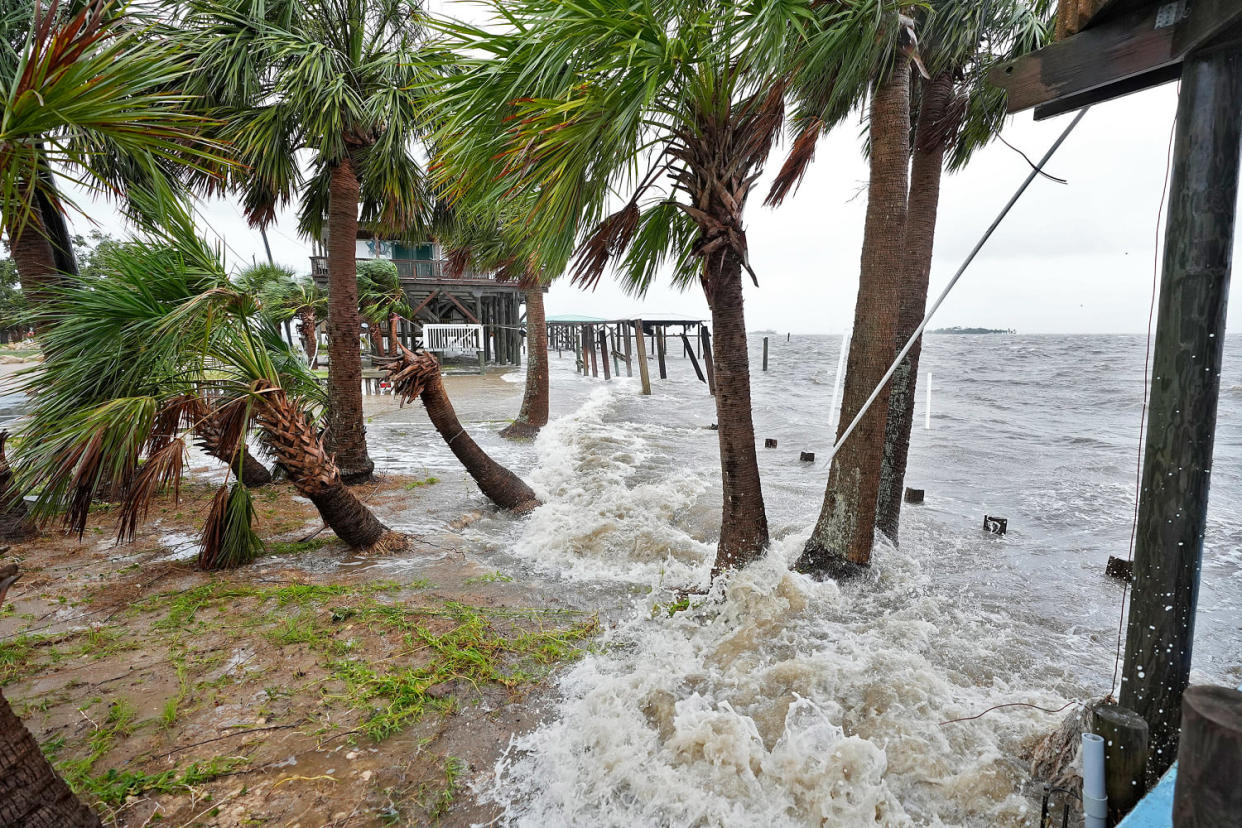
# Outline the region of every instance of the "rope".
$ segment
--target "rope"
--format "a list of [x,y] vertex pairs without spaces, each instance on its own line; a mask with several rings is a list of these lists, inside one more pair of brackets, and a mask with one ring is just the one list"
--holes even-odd
[[936,312],[994,232],[1035,178],[1041,175],[1043,168],[1082,119],[1091,107],[1086,107],[1078,112],[1076,116],[1051,146],[984,233],[941,293],[881,379],[848,426],[832,447],[824,464],[830,463],[835,455],[857,427],[868,410],[878,397],[912,347],[918,340]]

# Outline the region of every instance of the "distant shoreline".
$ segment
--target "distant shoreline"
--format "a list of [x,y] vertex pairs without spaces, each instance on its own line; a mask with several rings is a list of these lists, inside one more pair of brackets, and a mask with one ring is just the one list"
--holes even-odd
[[951,327],[930,330],[926,332],[932,334],[963,335],[1007,334],[1012,335],[1018,333],[1013,329],[995,329],[968,327]]

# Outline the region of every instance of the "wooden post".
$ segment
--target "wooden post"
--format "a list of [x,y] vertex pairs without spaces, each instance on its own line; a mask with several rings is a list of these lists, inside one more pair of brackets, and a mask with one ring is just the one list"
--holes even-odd
[[660,379],[667,379],[667,374],[665,358],[666,358],[666,350],[665,339],[663,333],[663,328],[660,328],[660,333],[654,335]]
[[1105,781],[1110,825],[1115,825],[1135,806],[1146,790],[1145,771],[1147,759],[1148,727],[1146,721],[1135,712],[1113,703],[1105,703],[1096,708],[1093,715],[1094,724],[1093,731],[1103,737],[1105,745]]
[[1194,686],[1185,691],[1182,705],[1181,742],[1177,758],[1179,763],[1174,793],[1173,824],[1176,828],[1202,828],[1242,825],[1242,787],[1239,783],[1242,764],[1242,692],[1231,688],[1212,686]]
[[591,377],[598,377],[598,368],[595,337],[595,330],[593,325],[588,325],[585,332],[585,336],[589,350],[589,355],[591,366]]
[[601,360],[604,377],[606,381],[610,381],[611,375],[609,361],[608,332],[607,326],[605,326],[599,333],[599,341]]
[[1164,773],[1176,755],[1182,696],[1189,680],[1219,389],[1242,146],[1242,51],[1235,47],[1188,56],[1182,71],[1157,329],[1153,353],[1151,390],[1134,559],[1134,590],[1129,613],[1120,702],[1146,719],[1150,729],[1148,781]]
[[701,382],[706,382],[705,376],[700,368],[698,360],[691,345],[687,335],[683,332],[681,336],[684,346],[684,351],[691,361],[693,369]]
[[769,338],[764,335],[763,342],[763,348],[762,369],[764,372],[768,371],[769,343]]
[[626,377],[632,377],[631,331],[629,326],[623,324],[618,327],[622,333],[623,339],[626,367]]
[[703,354],[709,392],[712,397],[716,396],[716,389],[714,373],[714,361],[712,351],[711,335],[706,326],[700,327],[700,333],[702,344]]
[[638,319],[633,322],[636,349],[640,375],[641,393],[645,395],[651,395],[651,389],[642,320]]

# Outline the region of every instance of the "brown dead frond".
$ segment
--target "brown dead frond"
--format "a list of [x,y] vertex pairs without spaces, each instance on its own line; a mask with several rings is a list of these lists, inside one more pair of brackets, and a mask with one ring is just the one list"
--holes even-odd
[[764,202],[768,206],[778,206],[793,192],[797,189],[814,159],[818,140],[823,128],[823,121],[817,118],[811,120],[795,140],[789,155],[778,173]]
[[400,345],[398,356],[391,360],[386,367],[388,380],[403,404],[418,398],[425,386],[436,379],[440,373],[439,363],[433,355],[425,351],[412,351]]
[[461,279],[468,269],[472,259],[472,250],[467,246],[455,246],[448,250],[445,259],[444,272],[447,279]]
[[201,398],[193,394],[182,394],[171,399],[156,413],[148,439],[146,450],[149,457],[163,450],[185,428],[191,428],[203,415],[207,409]]
[[624,253],[632,240],[639,224],[640,212],[636,201],[632,200],[620,210],[604,219],[596,228],[578,250],[572,276],[572,283],[588,288],[596,287],[612,259]]
[[145,521],[151,503],[159,493],[172,487],[174,500],[179,500],[179,490],[185,454],[185,444],[183,438],[171,439],[159,450],[150,454],[126,490],[119,509],[117,535],[117,543],[133,541],[139,523]]

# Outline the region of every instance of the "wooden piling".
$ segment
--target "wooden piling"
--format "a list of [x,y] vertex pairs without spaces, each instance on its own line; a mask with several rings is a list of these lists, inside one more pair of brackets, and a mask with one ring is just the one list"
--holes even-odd
[[667,372],[665,358],[665,340],[661,328],[659,333],[653,335],[656,347],[659,375],[662,380],[667,378]]
[[705,370],[707,378],[708,389],[711,396],[716,396],[716,387],[714,373],[714,361],[712,351],[711,335],[705,325],[700,330]]
[[769,339],[766,335],[763,339],[763,345],[762,368],[764,372],[768,371],[769,355]]
[[627,377],[632,377],[631,331],[629,326],[623,324],[618,326],[623,333],[623,338]]
[[589,353],[591,372],[592,377],[598,377],[598,367],[595,337],[595,330],[593,325],[588,325],[586,328],[585,336]]
[[609,361],[608,332],[607,325],[599,332],[599,343],[602,367],[605,381],[610,381],[611,375]]
[[1202,828],[1242,825],[1242,787],[1239,783],[1239,770],[1242,766],[1242,692],[1231,688],[1201,685],[1188,688],[1183,695],[1181,726],[1181,742],[1177,758],[1179,763],[1174,793],[1173,824],[1176,828]]
[[632,322],[634,330],[636,353],[639,368],[641,391],[642,395],[651,395],[651,388],[645,342],[643,331],[643,324],[641,319],[637,319]]
[[1148,778],[1162,774],[1176,756],[1183,695],[1189,681],[1218,401],[1242,145],[1242,50],[1234,46],[1188,55],[1182,68],[1157,326],[1152,359],[1152,381],[1133,566],[1134,585],[1129,613],[1120,702],[1146,719],[1150,730]]
[[589,374],[590,358],[589,354],[590,350],[590,342],[588,326],[582,325],[580,332],[580,340],[582,351],[582,372],[585,377]]
[[680,335],[684,346],[684,352],[692,362],[692,366],[698,378],[702,382],[707,382],[704,374],[699,365],[698,360],[690,343],[688,336],[684,332]]
[[1114,703],[1105,703],[1096,708],[1093,715],[1094,732],[1103,737],[1105,745],[1105,773],[1110,825],[1114,825],[1130,811],[1146,791],[1145,774],[1147,758],[1148,727],[1145,720],[1135,712]]

